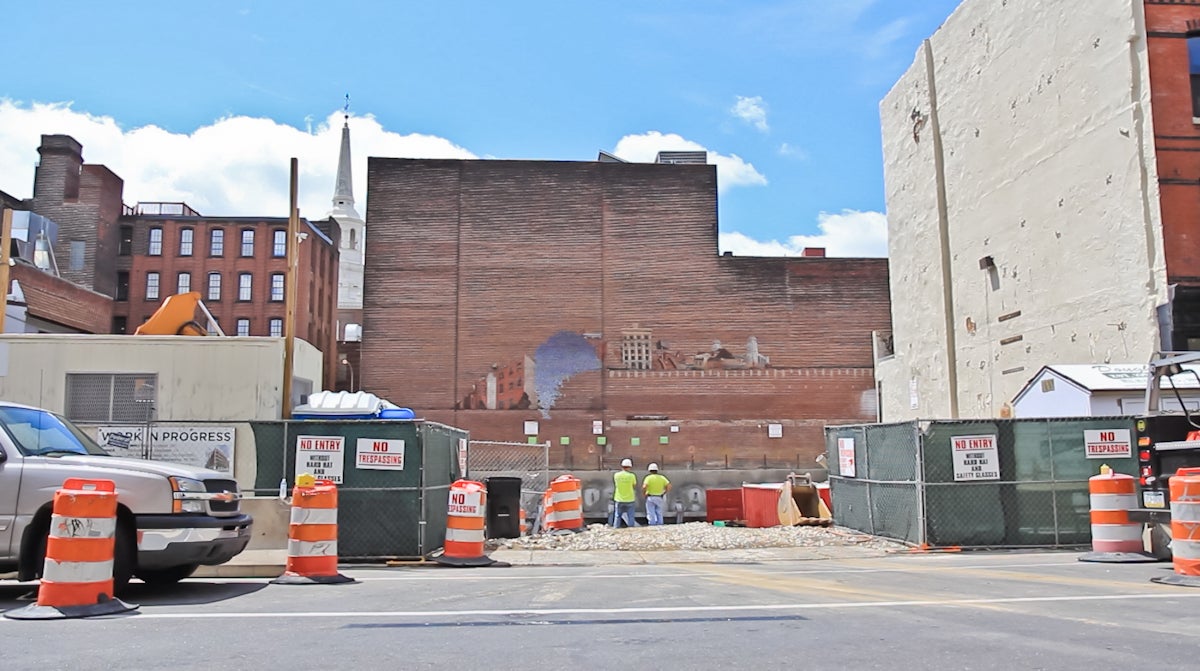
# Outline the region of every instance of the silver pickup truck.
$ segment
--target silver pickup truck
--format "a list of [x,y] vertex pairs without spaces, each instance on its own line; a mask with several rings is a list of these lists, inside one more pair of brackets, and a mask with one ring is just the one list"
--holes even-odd
[[0,402],[0,574],[15,572],[18,580],[33,580],[41,574],[55,493],[67,477],[95,478],[114,481],[118,496],[118,514],[114,553],[114,588],[120,590],[134,575],[149,584],[170,584],[190,576],[198,566],[222,564],[244,550],[250,539],[251,517],[240,512],[240,494],[235,481],[218,472],[180,465],[110,456],[82,431],[62,417],[42,409]]

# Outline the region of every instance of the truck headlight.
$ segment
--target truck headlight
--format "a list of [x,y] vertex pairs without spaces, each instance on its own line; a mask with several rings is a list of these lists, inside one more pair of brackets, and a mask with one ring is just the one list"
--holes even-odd
[[203,482],[195,479],[171,476],[169,480],[173,491],[173,513],[203,513],[207,509],[202,495],[207,491]]

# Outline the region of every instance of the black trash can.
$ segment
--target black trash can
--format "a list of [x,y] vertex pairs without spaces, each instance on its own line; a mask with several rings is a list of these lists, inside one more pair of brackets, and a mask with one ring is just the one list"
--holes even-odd
[[518,538],[520,534],[521,478],[496,476],[484,479],[487,490],[487,503],[486,534],[488,538]]

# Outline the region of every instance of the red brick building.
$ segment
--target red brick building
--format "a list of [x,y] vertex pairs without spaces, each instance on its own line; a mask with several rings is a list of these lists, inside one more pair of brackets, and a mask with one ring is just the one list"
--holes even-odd
[[[112,299],[104,332],[131,333],[171,294],[197,290],[226,335],[282,336],[284,332],[287,218],[202,216],[183,203],[141,203],[132,207],[123,204],[123,181],[104,166],[83,163],[81,144],[66,135],[43,135],[30,210],[56,221],[58,232],[54,250],[61,278]],[[339,229],[335,220],[311,221],[302,219],[297,278],[296,335],[325,352],[325,379],[332,380],[338,372],[335,332]]]
[[1166,266],[1168,282],[1177,285],[1173,305],[1173,333],[1176,349],[1200,350],[1200,217],[1200,107],[1200,0],[1144,0],[1152,110]]
[[874,421],[876,405],[872,371],[872,331],[891,328],[886,259],[751,258],[718,255],[714,166],[581,162],[370,159],[369,164],[367,220],[371,228],[371,252],[365,270],[361,386],[425,417],[467,428],[477,440],[550,441],[555,464],[597,465],[624,456],[676,465],[732,463],[809,464],[823,449],[824,423]]

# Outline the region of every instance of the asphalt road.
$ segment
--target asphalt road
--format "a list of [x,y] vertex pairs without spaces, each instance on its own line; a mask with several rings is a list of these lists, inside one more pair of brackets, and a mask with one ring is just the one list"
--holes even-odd
[[[327,586],[282,586],[255,579],[190,580],[166,592],[133,585],[126,600],[141,604],[136,614],[81,620],[26,622],[0,618],[0,669],[289,669],[655,669],[1096,669],[1195,668],[1200,590],[1150,583],[1149,578],[1170,571],[1169,564],[1118,565],[1081,563],[1067,553],[1002,553],[998,554],[906,555],[867,559],[764,563],[569,567],[345,569],[358,584]],[[0,612],[25,605],[30,585],[0,584]]]

